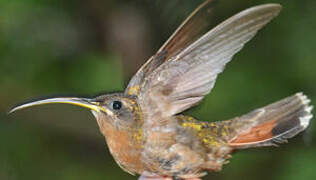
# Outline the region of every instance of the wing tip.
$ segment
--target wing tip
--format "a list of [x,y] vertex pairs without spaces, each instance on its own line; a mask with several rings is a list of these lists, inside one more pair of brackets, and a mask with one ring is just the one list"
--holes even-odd
[[257,5],[260,7],[261,5],[262,8],[266,8],[273,9],[277,11],[279,11],[283,8],[281,4],[275,3],[265,3],[267,4]]
[[283,7],[281,7],[283,6],[277,3],[266,3],[268,4],[264,4],[258,5],[248,9],[249,11],[254,10],[258,11],[257,10],[259,9],[264,12],[266,12],[271,13],[271,17],[275,17],[278,16]]

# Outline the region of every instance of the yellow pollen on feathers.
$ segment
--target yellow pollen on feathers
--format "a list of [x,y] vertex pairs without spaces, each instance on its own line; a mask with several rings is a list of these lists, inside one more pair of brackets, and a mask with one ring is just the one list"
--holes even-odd
[[134,86],[133,86],[129,88],[128,93],[130,95],[134,95],[138,94],[140,90],[140,86],[138,85]]

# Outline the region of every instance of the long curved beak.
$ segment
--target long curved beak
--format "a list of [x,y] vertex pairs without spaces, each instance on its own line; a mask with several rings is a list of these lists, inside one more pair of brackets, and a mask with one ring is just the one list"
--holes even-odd
[[33,106],[41,105],[45,104],[58,103],[70,104],[78,106],[87,108],[94,111],[98,112],[102,111],[106,112],[106,111],[103,107],[99,105],[99,102],[97,102],[92,99],[85,98],[67,97],[62,97],[58,98],[53,98],[36,101],[32,102],[17,106],[12,109],[11,109],[9,113],[12,113],[18,110],[19,110]]

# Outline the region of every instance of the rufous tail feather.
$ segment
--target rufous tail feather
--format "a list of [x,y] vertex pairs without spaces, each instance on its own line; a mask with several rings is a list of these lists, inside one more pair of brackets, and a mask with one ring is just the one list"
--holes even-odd
[[231,146],[238,149],[253,147],[276,145],[279,143],[287,142],[287,139],[292,137],[299,133],[307,128],[312,117],[313,117],[311,113],[313,106],[309,105],[310,101],[307,97],[301,93],[296,94],[267,106],[256,110],[244,116],[232,120],[232,124],[239,124],[239,131],[237,130],[235,131],[235,135],[230,139],[229,144]]

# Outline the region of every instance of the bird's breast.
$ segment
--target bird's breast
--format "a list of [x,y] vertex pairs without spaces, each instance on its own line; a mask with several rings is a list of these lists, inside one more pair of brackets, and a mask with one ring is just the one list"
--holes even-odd
[[118,130],[113,128],[105,130],[101,130],[103,134],[104,134],[110,151],[115,160],[122,169],[129,173],[134,175],[135,173],[140,174],[144,171],[144,165],[141,160],[141,157],[142,147],[138,141],[137,143],[137,138],[135,134],[128,131]]

